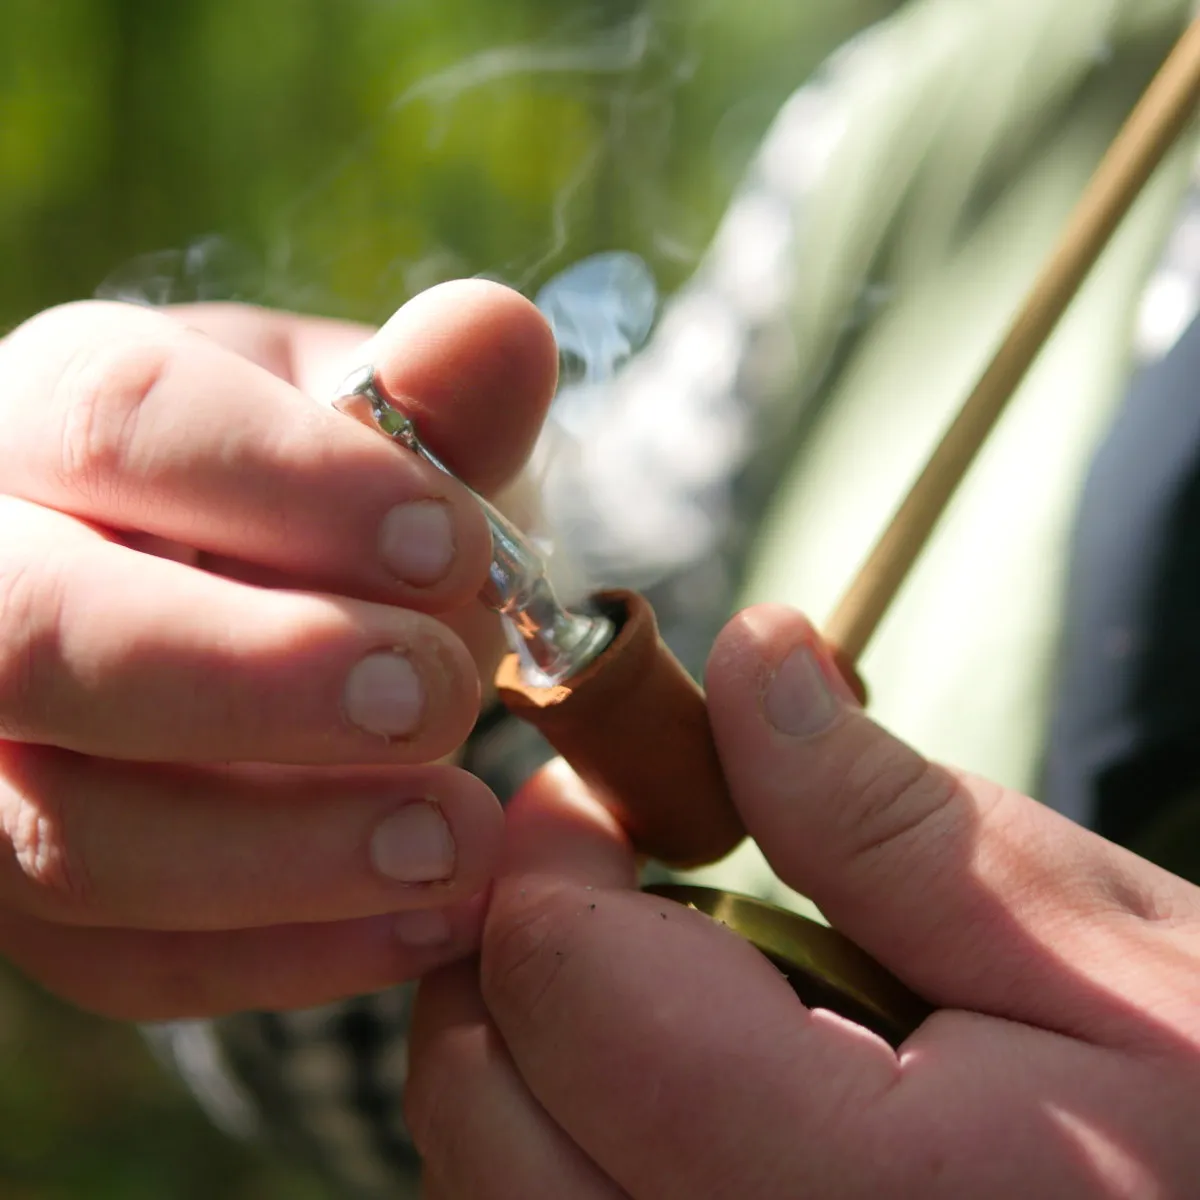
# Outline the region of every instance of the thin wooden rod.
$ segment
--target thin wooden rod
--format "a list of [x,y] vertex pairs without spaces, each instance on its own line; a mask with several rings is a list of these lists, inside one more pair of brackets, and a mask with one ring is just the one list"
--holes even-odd
[[1002,344],[838,606],[824,632],[843,661],[853,664],[859,659],[982,445],[1109,241],[1159,165],[1187,127],[1200,99],[1200,20],[1193,21],[1159,71],[1104,158],[1069,221],[1060,242],[1040,274]]

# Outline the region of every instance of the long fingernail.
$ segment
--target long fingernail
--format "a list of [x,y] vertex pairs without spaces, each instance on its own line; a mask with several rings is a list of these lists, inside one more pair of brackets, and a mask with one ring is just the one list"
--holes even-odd
[[434,947],[447,943],[451,937],[451,927],[449,919],[441,910],[419,910],[396,914],[393,927],[396,938],[405,945],[416,948]]
[[382,821],[373,832],[370,844],[370,856],[375,869],[388,879],[410,884],[446,881],[452,876],[456,858],[455,845],[448,825],[436,806],[429,803],[419,802],[408,804]]
[[399,505],[388,512],[382,523],[379,543],[381,556],[386,567],[399,580],[418,586],[429,586],[442,580],[450,571],[455,553],[454,531],[448,504],[437,500],[426,500]]
[[376,652],[362,659],[350,672],[344,691],[344,709],[349,720],[366,732],[390,738],[405,737],[415,732],[420,725],[424,709],[424,693],[419,676],[409,660],[396,652]]
[[779,732],[792,737],[811,737],[821,733],[833,725],[842,709],[841,702],[831,687],[811,646],[801,645],[795,649],[780,663],[768,685],[764,697],[764,708],[768,721]]

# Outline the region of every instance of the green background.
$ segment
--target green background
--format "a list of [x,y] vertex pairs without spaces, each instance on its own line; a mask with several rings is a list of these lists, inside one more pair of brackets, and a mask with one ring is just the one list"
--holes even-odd
[[[190,0],[4,0],[0,13],[0,323],[7,325],[50,303],[84,296],[138,255],[192,250],[179,282],[184,294],[244,295],[324,313],[381,319],[409,294],[441,278],[484,273],[527,288],[592,250],[616,248],[640,252],[667,288],[682,278],[698,256],[753,146],[783,99],[848,35],[897,6],[887,0],[825,0],[819,3],[664,0],[652,4],[466,0]],[[124,271],[151,290],[164,262]]]

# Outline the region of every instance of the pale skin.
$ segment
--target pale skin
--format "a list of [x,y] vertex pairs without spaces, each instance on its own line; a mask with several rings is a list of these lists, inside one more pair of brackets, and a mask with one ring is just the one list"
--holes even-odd
[[501,849],[503,814],[487,787],[445,761],[468,735],[500,647],[494,622],[473,600],[486,574],[491,543],[478,507],[463,487],[327,405],[345,371],[372,362],[386,391],[413,411],[430,443],[472,485],[492,495],[521,470],[553,392],[558,358],[537,309],[510,290],[477,281],[434,288],[378,330],[222,304],[161,311],[89,302],[42,313],[0,341],[0,932],[0,952],[37,981],[82,1007],[114,1017],[148,1019],[309,1005],[398,983],[471,950],[477,943],[484,889]]
[[939,1008],[898,1050],[831,1013],[804,1009],[777,971],[735,935],[698,914],[634,890],[635,860],[619,827],[561,764],[546,769],[509,805],[506,856],[487,916],[480,959],[442,969],[421,983],[406,1113],[427,1165],[426,1200],[546,1195],[581,1200],[785,1200],[883,1197],[921,1200],[1098,1197],[1146,1200],[1196,1196],[1200,1171],[1200,890],[1104,841],[1021,795],[931,764],[872,722],[852,700],[811,627],[794,612],[765,606],[740,615],[721,634],[706,672],[710,711],[723,764],[745,823],[783,879],[815,899],[833,923]]
[[[928,764],[855,707],[811,628],[791,611],[757,608],[733,621],[716,645],[706,681],[714,731],[737,806],[777,871],[939,1010],[898,1052],[836,1016],[805,1010],[767,962],[725,929],[635,890],[635,860],[620,828],[560,765],[537,776],[504,816],[486,787],[445,763],[469,730],[498,649],[493,626],[472,601],[487,568],[487,538],[478,512],[463,489],[322,404],[344,371],[370,360],[449,465],[490,495],[519,472],[554,388],[555,347],[536,310],[511,292],[479,282],[436,288],[379,331],[222,305],[164,312],[89,303],[45,313],[0,341],[0,954],[44,985],[89,1010],[134,1019],[309,1005],[427,974],[418,1008],[407,1113],[428,1165],[427,1197],[661,1197],[1192,1197],[1200,1170],[1200,891],[1009,792]],[[434,512],[445,515],[454,551],[437,553]],[[500,871],[485,918],[482,889]]]

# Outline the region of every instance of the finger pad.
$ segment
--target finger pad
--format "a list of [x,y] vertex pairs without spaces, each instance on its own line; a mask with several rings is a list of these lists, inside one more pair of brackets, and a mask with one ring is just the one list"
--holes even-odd
[[552,333],[536,307],[513,290],[483,281],[462,281],[433,288],[406,304],[375,338],[372,348],[382,383],[389,394],[401,397],[434,451],[444,454],[448,466],[478,489],[490,493],[513,477],[523,464],[533,445],[556,387],[557,351]]

